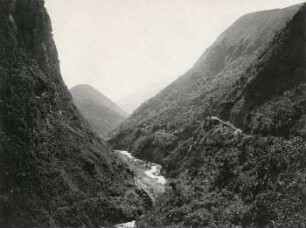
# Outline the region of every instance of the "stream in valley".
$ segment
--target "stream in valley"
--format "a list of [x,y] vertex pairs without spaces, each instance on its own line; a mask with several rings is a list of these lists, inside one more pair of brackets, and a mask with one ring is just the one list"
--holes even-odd
[[[154,204],[156,197],[165,192],[165,187],[167,183],[167,179],[161,175],[161,171],[162,167],[158,164],[145,162],[141,160],[134,157],[130,152],[117,150],[113,152],[123,161],[128,164],[129,168],[134,172],[135,178],[135,183],[147,193],[151,199]],[[135,228],[135,221],[131,221],[126,223],[122,224],[115,225],[116,228]]]

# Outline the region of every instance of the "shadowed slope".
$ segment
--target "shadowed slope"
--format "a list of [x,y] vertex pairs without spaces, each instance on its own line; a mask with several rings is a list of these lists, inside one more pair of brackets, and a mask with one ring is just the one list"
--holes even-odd
[[48,225],[53,226],[98,226],[132,219],[139,215],[145,206],[141,198],[145,194],[134,185],[131,173],[125,166],[115,159],[109,146],[96,135],[81,116],[74,105],[70,94],[63,82],[60,72],[56,48],[52,37],[50,19],[45,9],[43,0],[17,0],[15,6],[15,1],[1,1],[0,10],[0,180],[0,225],[7,226],[11,225],[27,227]]

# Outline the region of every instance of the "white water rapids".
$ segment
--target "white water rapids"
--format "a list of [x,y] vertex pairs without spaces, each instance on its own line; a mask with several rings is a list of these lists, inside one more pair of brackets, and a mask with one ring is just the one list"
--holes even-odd
[[152,164],[150,170],[146,171],[145,174],[153,179],[154,179],[158,182],[163,185],[165,185],[167,182],[166,178],[163,175],[162,177],[160,173],[161,169],[161,166],[156,164]]
[[[129,164],[130,164],[131,169],[136,173],[135,181],[141,185],[139,186],[149,186],[153,189],[153,195],[158,194],[164,191],[165,186],[167,183],[166,177],[162,176],[160,172],[162,168],[161,165],[153,163],[147,163],[139,159],[136,159],[132,154],[127,151],[122,151],[118,150],[116,151],[115,151],[121,159]],[[115,225],[115,228],[136,228],[135,221],[131,221],[126,223]]]

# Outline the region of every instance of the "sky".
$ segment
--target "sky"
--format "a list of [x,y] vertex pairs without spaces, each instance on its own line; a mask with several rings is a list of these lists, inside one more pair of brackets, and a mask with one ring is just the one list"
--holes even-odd
[[90,84],[112,100],[119,101],[128,98],[132,93],[134,98],[138,91],[142,91],[149,86],[160,85],[166,86],[189,69],[203,53],[207,47],[213,43],[222,32],[241,16],[250,12],[284,7],[304,2],[300,0],[85,0],[46,0],[46,6],[49,12],[53,25],[53,31],[59,54],[63,78],[69,88],[79,84]]

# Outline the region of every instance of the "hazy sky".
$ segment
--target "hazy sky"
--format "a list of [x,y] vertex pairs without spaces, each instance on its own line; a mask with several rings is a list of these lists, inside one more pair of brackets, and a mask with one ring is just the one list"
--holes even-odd
[[115,101],[123,98],[151,82],[162,82],[169,83],[189,69],[206,49],[217,37],[224,30],[243,14],[255,11],[276,8],[281,8],[304,1],[298,0],[46,0],[46,5],[49,11],[53,24],[54,34],[59,53],[64,80],[69,87],[83,83],[90,84]]

